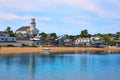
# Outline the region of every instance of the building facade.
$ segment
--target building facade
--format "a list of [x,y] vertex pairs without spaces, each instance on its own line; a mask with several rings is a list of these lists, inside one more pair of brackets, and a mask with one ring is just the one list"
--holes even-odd
[[22,35],[24,37],[31,37],[35,34],[39,34],[39,31],[36,27],[36,25],[35,18],[31,18],[30,26],[23,26],[16,30],[16,34],[17,36]]
[[73,46],[73,40],[67,35],[64,35],[60,36],[55,39],[57,47],[58,46]]
[[101,37],[93,37],[89,38],[77,38],[74,42],[75,46],[85,46],[83,45],[89,46],[100,47],[100,46],[105,44],[105,40]]
[[0,42],[16,42],[16,38],[14,37],[10,37],[10,35],[6,33],[5,34],[4,32],[0,34]]
[[79,38],[74,41],[75,46],[84,46],[82,45],[86,44],[86,46],[90,46],[91,42],[91,38]]
[[9,46],[7,45],[16,46],[22,46],[22,44],[17,42],[16,41],[16,37],[12,37],[7,33],[3,31],[0,31],[0,46]]

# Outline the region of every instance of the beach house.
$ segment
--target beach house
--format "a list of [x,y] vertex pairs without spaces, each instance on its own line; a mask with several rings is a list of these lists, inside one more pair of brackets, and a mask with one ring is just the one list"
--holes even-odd
[[91,42],[91,38],[77,38],[74,42],[75,46],[83,46],[85,43],[86,46],[90,46]]
[[67,38],[69,39],[65,39],[64,41],[64,45],[67,46],[73,46],[73,39]]
[[21,43],[17,43],[16,41],[16,37],[12,37],[7,33],[9,32],[1,31],[0,32],[0,46],[6,46],[10,45],[15,46],[22,46],[22,44]]
[[93,45],[95,47],[104,47],[105,43],[105,40],[101,37],[97,36],[95,37],[91,37],[91,45]]
[[30,38],[30,40],[36,42],[37,45],[43,45],[43,37],[40,35],[38,35],[32,38]]
[[72,38],[71,40],[69,36],[65,34],[66,35],[59,36],[55,39],[56,43],[56,45],[61,46],[69,46],[67,45],[71,46],[73,43],[73,42]]
[[78,38],[74,41],[74,45],[77,46],[84,46],[82,45],[91,46],[100,47],[101,45],[105,44],[105,40],[101,37],[92,37],[90,38]]
[[115,46],[120,46],[120,38],[119,40],[115,40]]
[[45,46],[46,45],[50,45],[55,46],[56,44],[55,40],[56,38],[56,37],[49,34],[44,38],[44,42],[43,40]]

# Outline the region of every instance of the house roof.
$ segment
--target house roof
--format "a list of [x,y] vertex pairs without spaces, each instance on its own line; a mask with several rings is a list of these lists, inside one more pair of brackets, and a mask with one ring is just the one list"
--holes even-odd
[[5,31],[0,31],[0,36],[4,36],[9,35],[9,33]]
[[26,41],[31,39],[27,38],[18,38],[15,40],[19,41],[17,40],[26,40]]
[[71,39],[65,39],[64,42],[71,42],[73,40]]
[[31,27],[29,26],[24,26],[20,27],[17,31],[25,31]]

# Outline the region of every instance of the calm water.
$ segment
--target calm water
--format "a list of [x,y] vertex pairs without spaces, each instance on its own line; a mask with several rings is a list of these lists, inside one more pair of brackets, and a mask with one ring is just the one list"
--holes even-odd
[[49,54],[45,53],[39,54],[31,54],[33,53],[27,54],[23,54],[5,55],[0,55],[0,80],[120,80],[120,52],[114,53],[115,52],[110,53],[102,52],[95,52],[91,54],[82,54],[78,52],[72,52],[68,53],[55,53]]

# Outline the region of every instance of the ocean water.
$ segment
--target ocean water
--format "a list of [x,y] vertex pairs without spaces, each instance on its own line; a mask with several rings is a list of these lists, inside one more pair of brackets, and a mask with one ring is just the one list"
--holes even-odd
[[0,80],[120,80],[120,52],[94,52],[86,54],[84,54],[80,52],[65,52],[59,53],[61,52],[56,53],[52,53],[47,52],[43,53],[40,53],[18,54],[0,55]]

